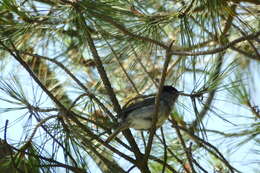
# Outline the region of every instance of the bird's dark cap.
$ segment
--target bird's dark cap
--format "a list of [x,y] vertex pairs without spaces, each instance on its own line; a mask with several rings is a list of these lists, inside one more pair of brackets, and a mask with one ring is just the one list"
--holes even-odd
[[164,87],[163,85],[163,90],[161,91],[173,93],[174,92],[175,93],[179,93],[179,91],[175,88],[169,85],[165,85]]

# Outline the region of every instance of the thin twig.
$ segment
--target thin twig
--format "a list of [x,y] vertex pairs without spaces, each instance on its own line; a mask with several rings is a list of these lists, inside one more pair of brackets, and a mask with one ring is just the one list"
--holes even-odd
[[253,33],[252,33],[245,36],[239,37],[241,38],[236,39],[225,45],[223,45],[217,48],[211,50],[203,51],[192,52],[182,51],[177,51],[173,50],[169,53],[172,55],[178,55],[191,56],[202,55],[206,55],[218,53],[224,51],[232,46],[233,46],[238,43],[246,40],[250,40],[254,39],[260,35],[260,31],[257,32]]
[[[0,40],[0,44],[17,60],[27,71],[32,77],[35,81],[42,89],[54,102],[61,110],[64,114],[74,122],[83,130],[87,132],[88,134],[89,135],[93,137],[99,142],[105,146],[112,151],[116,153],[127,160],[132,163],[135,163],[135,160],[116,149],[100,139],[100,138],[92,133],[86,126],[79,122],[79,121],[76,117],[74,112],[70,111],[68,111],[64,105],[57,100],[53,94],[49,92],[47,88],[44,86],[26,63],[20,56],[19,54],[19,50],[18,52],[13,44],[12,43],[13,48],[15,51],[15,53],[10,49],[1,41]],[[40,157],[39,155],[38,157]]]
[[131,173],[129,172],[137,166],[135,165],[131,166],[127,171],[127,173]]
[[176,123],[175,119],[172,119],[173,124],[174,122],[174,127],[177,133],[177,135],[179,139],[185,153],[188,161],[189,163],[189,165],[191,169],[192,173],[196,173],[195,169],[194,169],[192,160],[194,159],[192,157],[189,153],[188,148],[187,148],[183,138],[179,129],[176,125],[177,125],[177,121]]
[[153,78],[152,76],[148,71],[145,66],[142,62],[142,59],[140,58],[139,57],[133,46],[131,44],[131,48],[133,51],[134,55],[137,60],[138,63],[140,64],[144,71],[153,83],[158,89],[158,84],[157,83]]
[[[177,161],[178,162],[180,163],[186,172],[187,173],[191,172],[186,168],[188,167],[185,167],[185,165],[181,159],[176,156],[178,155],[175,155],[173,151],[168,147],[167,148],[167,149],[169,152]],[[163,145],[163,140],[158,136],[157,137],[160,141]]]
[[83,140],[82,142],[84,146],[87,146],[86,150],[91,150],[106,166],[107,168],[105,169],[109,169],[111,172],[122,173],[128,173],[122,169],[119,165],[106,157],[100,152],[99,153],[97,149],[98,147],[99,146],[95,146],[94,143],[91,142],[87,140]]
[[253,55],[250,53],[238,48],[234,46],[231,46],[231,50],[232,49],[243,55],[244,55],[251,59],[255,60],[260,61],[260,56]]
[[166,58],[164,64],[163,69],[159,86],[157,96],[156,94],[155,105],[155,111],[154,115],[152,119],[152,126],[150,130],[150,133],[148,141],[147,146],[145,149],[145,151],[144,162],[147,163],[152,146],[153,138],[154,135],[156,130],[156,123],[158,118],[159,106],[160,102],[160,98],[162,90],[166,76],[169,63],[171,59],[171,54],[169,52],[172,46],[173,42],[172,42],[168,48],[166,52]]
[[11,40],[8,41],[10,42],[13,49],[12,51],[8,46],[6,46],[0,39],[0,44],[17,60],[24,68],[30,75],[34,80],[41,88],[51,99],[56,105],[64,110],[66,110],[66,109],[56,98],[41,82],[38,78],[30,68],[28,64],[23,60],[19,54],[19,52],[16,48]]
[[130,77],[123,65],[120,60],[120,59],[115,51],[108,41],[105,39],[106,42],[109,47],[114,55],[116,60],[124,73],[128,80],[131,84],[134,89],[139,96],[140,94],[135,84],[131,78]]
[[230,164],[225,158],[221,152],[213,145],[206,141],[195,135],[185,128],[180,126],[173,122],[173,120],[170,120],[170,121],[173,125],[174,126],[175,126],[181,130],[187,133],[194,142],[198,143],[199,146],[201,146],[213,155],[218,159],[224,163],[229,169],[232,173],[234,173],[234,170],[238,171],[236,172],[241,172],[239,171],[232,166]]
[[88,96],[88,94],[84,93],[80,95],[73,101],[73,102],[69,108],[68,110],[71,110],[76,104],[79,100],[80,99],[85,96]]
[[175,153],[174,155],[174,153],[169,147],[168,150],[169,152],[177,161],[178,162],[182,165],[183,169],[187,172],[185,173],[189,173],[190,171],[190,169],[189,171],[187,167],[186,167],[184,162],[179,158],[178,157]]
[[141,131],[141,135],[144,146],[145,149],[147,145],[146,142],[145,138],[144,133],[145,132]]
[[[121,109],[119,104],[112,87],[102,63],[101,59],[97,51],[91,36],[89,32],[88,31],[84,33],[86,33],[86,37],[91,51],[94,59],[95,60],[97,69],[104,85],[107,91],[111,101],[113,103],[114,109],[117,113],[119,115],[120,115]],[[137,159],[142,157],[142,155],[137,144],[136,143],[130,131],[131,130],[126,130],[122,133],[126,136],[129,143],[133,149],[134,151],[134,153]]]
[[[249,44],[255,52],[256,56],[260,57],[260,53],[258,51],[260,50],[258,50],[250,39],[245,39],[247,40]],[[233,24],[232,25],[245,37],[248,35],[237,26],[238,25]]]
[[31,135],[28,140],[25,144],[26,145],[27,145],[32,142],[32,140],[37,131],[37,129],[43,125],[44,123],[53,118],[57,118],[60,116],[54,115],[48,117],[44,119],[43,119],[39,122],[38,123],[34,128],[34,129]]
[[100,57],[97,51],[94,43],[89,31],[88,31],[86,27],[87,32],[86,30],[85,34],[86,32],[86,37],[88,44],[89,47],[96,64],[97,69],[100,76],[105,87],[107,92],[110,99],[113,104],[115,112],[119,115],[121,111],[120,105],[117,99],[113,89],[107,75]]
[[151,155],[150,154],[149,159],[150,159],[155,161],[161,164],[161,165],[165,164],[166,168],[170,170],[171,172],[175,173],[179,173],[179,172],[175,170],[172,166],[167,163],[166,163],[163,161],[159,159],[158,158],[158,157]]
[[187,13],[189,12],[193,5],[195,1],[196,0],[192,0],[192,1],[188,7],[187,7],[183,13],[185,15],[189,15]]
[[7,144],[7,131],[9,120],[7,120],[5,121],[4,132],[4,139]]
[[39,158],[48,162],[51,162],[56,164],[56,167],[60,167],[73,171],[71,172],[80,173],[85,173],[85,170],[81,168],[75,167],[68,165],[62,163],[52,159],[53,158],[47,158],[40,155],[34,154],[31,152],[26,152],[28,151],[18,149],[12,146],[11,147],[12,149],[19,152],[26,154],[26,155],[31,156],[37,159],[39,159]]
[[126,27],[121,24],[118,24],[120,23],[114,21],[110,16],[106,16],[98,13],[93,12],[92,15],[111,24],[121,31],[123,33],[126,35],[131,36],[129,37],[133,38],[137,40],[140,40],[145,42],[149,42],[157,45],[165,49],[168,49],[168,46],[156,40],[154,40],[148,37],[146,37],[139,35],[133,33],[127,29],[126,28]]
[[195,159],[191,160],[193,161],[193,163],[205,173],[208,173],[208,171],[201,166]]
[[10,144],[9,146],[7,142],[7,134],[8,124],[9,120],[6,120],[4,130],[4,139],[5,145],[8,145],[8,147],[6,148],[8,148],[11,159],[12,164],[15,169],[16,170],[21,173],[24,173],[24,171],[17,167],[17,163],[16,165],[15,160],[13,156],[13,153],[10,147],[12,147]]
[[52,62],[58,66],[68,74],[82,89],[86,92],[88,96],[94,100],[94,101],[98,103],[97,104],[101,106],[101,107],[109,116],[109,117],[115,121],[116,121],[113,115],[99,99],[86,88],[84,84],[80,82],[80,80],[75,77],[77,76],[75,76],[61,63],[54,59],[46,57],[47,56],[43,56],[36,54],[29,53],[20,51],[22,55],[23,54],[28,55],[38,58],[44,59],[49,61]]
[[162,139],[162,143],[164,147],[164,162],[162,170],[162,173],[166,172],[165,171],[167,160],[168,156],[167,158],[167,151],[168,145],[167,147],[166,141],[163,130],[162,126],[160,129],[161,131]]

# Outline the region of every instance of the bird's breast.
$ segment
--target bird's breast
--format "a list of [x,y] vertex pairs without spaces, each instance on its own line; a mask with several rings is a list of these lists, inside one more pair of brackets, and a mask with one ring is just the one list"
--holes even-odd
[[[152,121],[155,111],[155,107],[154,105],[150,105],[136,110],[129,113],[127,117],[127,121],[130,122],[130,128],[132,128],[140,130],[145,130],[150,129],[152,125]],[[168,117],[170,111],[169,107],[163,104],[160,104],[159,109],[158,116],[158,120],[156,126],[159,127],[163,124]]]

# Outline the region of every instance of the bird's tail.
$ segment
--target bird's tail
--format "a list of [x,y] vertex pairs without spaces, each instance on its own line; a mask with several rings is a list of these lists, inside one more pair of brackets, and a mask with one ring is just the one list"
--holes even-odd
[[120,126],[116,128],[114,132],[107,138],[106,143],[108,143],[115,138],[118,134],[119,133],[122,131],[127,129],[128,128],[129,128],[128,122],[127,124],[125,123],[126,124],[121,124]]

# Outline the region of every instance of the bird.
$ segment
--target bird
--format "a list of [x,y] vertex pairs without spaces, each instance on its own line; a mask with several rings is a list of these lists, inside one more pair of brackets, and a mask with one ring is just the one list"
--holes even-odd
[[[155,102],[156,97],[154,94],[152,97],[146,98],[143,100],[129,105],[122,109],[122,111],[119,115],[119,121],[118,126],[114,131],[106,140],[107,144],[108,143],[116,137],[118,133],[125,130],[129,128],[133,128],[137,130],[148,130],[152,127],[152,123],[155,112],[156,107]],[[165,85],[164,87],[163,85],[162,91],[160,97],[160,103],[157,117],[158,117],[156,124],[156,128],[158,128],[162,126],[162,125],[168,117],[177,99],[181,92],[180,92],[175,88],[174,87],[169,85]]]

